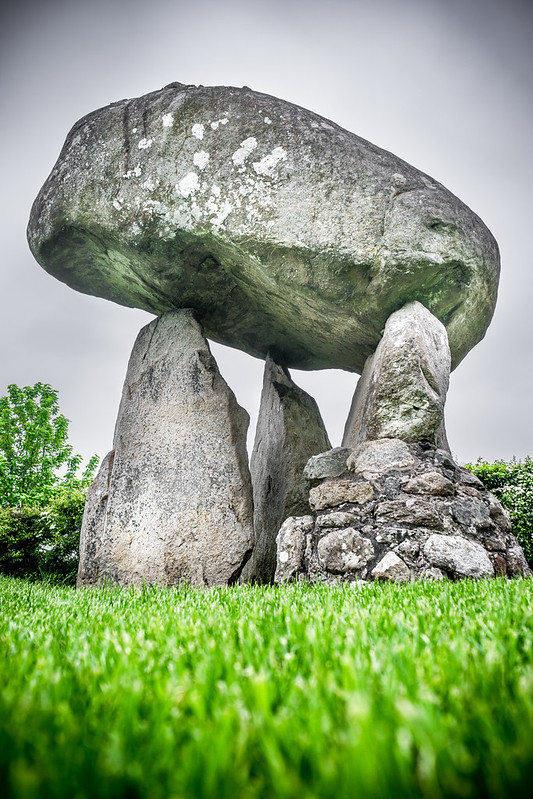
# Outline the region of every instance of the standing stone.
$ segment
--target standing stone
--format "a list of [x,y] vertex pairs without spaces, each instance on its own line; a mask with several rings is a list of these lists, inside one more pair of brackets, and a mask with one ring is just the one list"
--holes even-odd
[[257,429],[251,461],[251,471],[253,488],[255,543],[252,557],[243,572],[242,579],[247,581],[268,582],[273,579],[276,567],[276,537],[284,520],[292,516],[301,516],[309,512],[308,495],[309,485],[303,474],[305,465],[311,456],[329,449],[330,443],[315,400],[294,384],[287,370],[277,364],[269,355],[266,362]]
[[249,418],[223,380],[200,329],[190,310],[165,313],[140,331],[130,359],[115,430],[114,449],[104,461],[88,495],[80,542],[79,586],[93,585],[107,579],[122,584],[158,583],[172,585],[185,581],[196,587],[231,584],[238,578],[253,545],[251,485],[245,443]]
[[448,450],[444,424],[444,405],[448,387],[451,359],[446,329],[439,320],[419,302],[412,302],[390,316],[387,322],[382,339],[373,355],[368,358],[357,386],[344,433],[343,446],[355,448],[366,440],[394,438],[408,442],[427,441]]

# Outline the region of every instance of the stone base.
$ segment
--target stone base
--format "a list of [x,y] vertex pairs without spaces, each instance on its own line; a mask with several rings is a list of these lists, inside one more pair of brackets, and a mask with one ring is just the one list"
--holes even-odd
[[501,505],[474,474],[455,464],[448,453],[429,444],[408,444],[398,439],[381,439],[363,443],[354,450],[337,450],[314,457],[305,470],[310,479],[310,515],[288,518],[281,527],[277,539],[277,563],[275,583],[304,579],[334,583],[377,580],[401,582],[420,579],[468,578],[532,576],[521,548],[511,531],[510,522]]

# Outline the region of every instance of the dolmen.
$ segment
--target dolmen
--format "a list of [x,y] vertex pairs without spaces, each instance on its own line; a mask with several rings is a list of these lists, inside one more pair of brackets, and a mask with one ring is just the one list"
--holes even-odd
[[[103,583],[211,586],[304,579],[337,582],[529,575],[529,569],[500,504],[474,477],[452,462],[443,412],[450,373],[484,335],[495,310],[500,265],[497,243],[481,220],[441,184],[394,156],[312,112],[247,88],[193,86],[174,83],[143,97],[119,101],[88,115],[75,124],[51,173],[33,205],[28,230],[29,248],[44,269],[76,290],[153,313],[157,317],[139,333],[129,363],[112,446],[88,494],[80,544],[79,587]],[[341,447],[332,448],[315,401],[293,383],[289,370],[340,368],[360,374]],[[246,446],[248,417],[221,376],[206,339],[232,346],[265,360],[265,374],[255,443],[249,467]]]

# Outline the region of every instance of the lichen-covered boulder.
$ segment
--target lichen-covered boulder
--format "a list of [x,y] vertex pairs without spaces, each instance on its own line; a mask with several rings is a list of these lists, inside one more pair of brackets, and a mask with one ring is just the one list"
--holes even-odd
[[448,450],[444,420],[444,408],[450,373],[450,351],[447,333],[440,321],[419,302],[412,302],[392,314],[387,321],[383,336],[374,354],[368,359],[356,389],[343,437],[343,447],[355,448],[367,440],[391,438],[407,442],[428,441]]
[[193,307],[208,337],[263,358],[270,351],[280,364],[302,368],[342,368],[359,371],[375,349],[388,316],[407,302],[419,300],[447,327],[453,366],[483,337],[495,305],[499,268],[497,244],[480,219],[442,185],[394,156],[317,115],[283,101],[245,88],[199,87],[175,83],[141,98],[121,101],[87,115],[71,130],[57,163],[34,204],[29,225],[29,243],[36,258],[46,270],[75,289],[159,314],[171,309]]

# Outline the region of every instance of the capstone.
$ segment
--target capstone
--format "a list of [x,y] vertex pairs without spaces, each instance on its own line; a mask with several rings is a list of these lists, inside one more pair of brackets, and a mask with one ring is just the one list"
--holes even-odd
[[421,302],[446,327],[454,368],[484,334],[494,311],[499,274],[499,254],[495,240],[480,219],[441,184],[398,158],[316,114],[282,100],[244,88],[195,86],[175,83],[139,98],[122,100],[88,114],[75,124],[51,173],[33,205],[27,236],[33,253],[47,271],[76,290],[158,314],[177,308],[193,307],[208,337],[263,358],[270,352],[284,366],[311,369],[337,367],[360,372],[376,348],[388,317],[407,301]]

